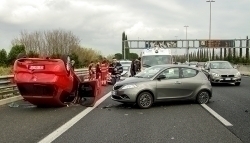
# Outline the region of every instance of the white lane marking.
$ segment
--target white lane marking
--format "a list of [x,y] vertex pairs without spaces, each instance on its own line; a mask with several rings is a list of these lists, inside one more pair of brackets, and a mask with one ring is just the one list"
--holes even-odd
[[209,112],[216,118],[226,126],[233,126],[233,125],[221,116],[209,107],[205,104],[201,104],[201,106],[207,110]]
[[81,119],[84,117],[94,109],[106,99],[110,96],[111,92],[109,92],[96,102],[94,106],[93,107],[89,107],[84,110],[70,120],[66,123],[47,136],[37,143],[50,143],[60,136],[61,135],[75,124]]

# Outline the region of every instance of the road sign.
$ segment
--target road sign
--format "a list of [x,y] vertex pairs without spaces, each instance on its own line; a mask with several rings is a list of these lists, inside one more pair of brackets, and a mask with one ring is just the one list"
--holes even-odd
[[232,40],[210,40],[212,41],[207,40],[205,41],[200,41],[200,47],[212,47],[210,48],[217,47],[234,47],[234,41]]
[[145,47],[148,48],[160,47],[163,48],[173,48],[177,47],[177,41],[145,41]]

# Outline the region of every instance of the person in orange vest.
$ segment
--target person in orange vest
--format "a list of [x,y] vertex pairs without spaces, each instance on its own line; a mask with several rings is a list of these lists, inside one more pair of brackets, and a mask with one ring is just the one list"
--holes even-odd
[[108,68],[106,59],[105,58],[102,62],[101,67],[101,74],[102,72],[101,77],[101,81],[102,85],[106,85],[107,84],[107,80]]

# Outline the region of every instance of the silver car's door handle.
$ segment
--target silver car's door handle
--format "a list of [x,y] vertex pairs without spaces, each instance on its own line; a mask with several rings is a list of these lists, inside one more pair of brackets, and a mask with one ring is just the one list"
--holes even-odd
[[181,84],[181,82],[180,81],[176,81],[175,84]]

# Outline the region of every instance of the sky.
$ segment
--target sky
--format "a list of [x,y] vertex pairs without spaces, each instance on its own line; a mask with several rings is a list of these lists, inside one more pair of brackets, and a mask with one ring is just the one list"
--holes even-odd
[[[163,40],[186,39],[186,30],[185,25],[188,25],[187,34],[187,39],[208,39],[209,35],[209,3],[204,0],[0,0],[0,49],[5,48],[8,52],[11,47],[11,40],[18,36],[23,29],[29,32],[46,30],[61,29],[72,32],[81,39],[81,46],[88,47],[98,50],[104,55],[109,55],[121,52],[122,38],[122,33],[124,30],[129,40]],[[216,0],[212,4],[211,39],[230,39],[245,38],[248,34],[250,37],[250,0]],[[131,52],[140,52],[137,50],[131,50]]]

